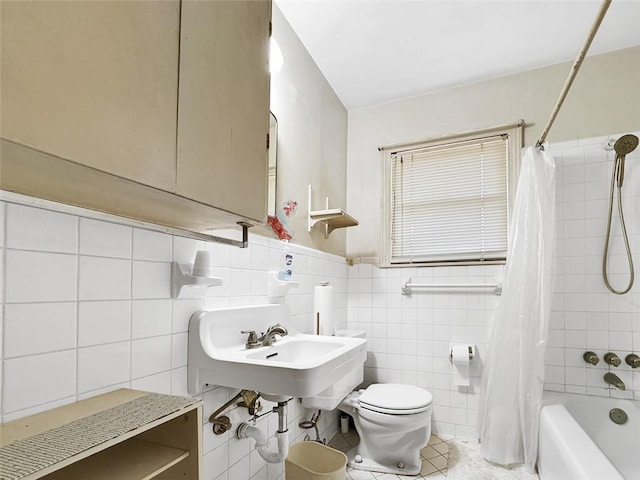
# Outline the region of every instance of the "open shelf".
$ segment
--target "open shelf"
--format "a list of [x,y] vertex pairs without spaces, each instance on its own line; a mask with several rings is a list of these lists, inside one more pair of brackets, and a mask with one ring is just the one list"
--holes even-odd
[[0,455],[3,472],[9,472],[11,480],[67,480],[71,479],[104,480],[165,480],[182,478],[193,480],[200,478],[202,469],[201,445],[202,431],[202,403],[197,399],[125,389],[120,389],[0,425]]
[[325,238],[328,238],[329,234],[335,229],[349,227],[358,225],[358,221],[343,210],[339,208],[333,209],[329,209],[329,200],[327,196],[326,201],[326,209],[311,211],[312,195],[312,188],[309,184],[309,196],[308,231],[310,232],[314,225],[318,223],[324,223],[325,227]]
[[189,451],[179,449],[137,439],[130,439],[67,467],[46,476],[45,480],[63,480],[84,478],[94,480],[123,480],[127,479],[150,480],[189,456]]

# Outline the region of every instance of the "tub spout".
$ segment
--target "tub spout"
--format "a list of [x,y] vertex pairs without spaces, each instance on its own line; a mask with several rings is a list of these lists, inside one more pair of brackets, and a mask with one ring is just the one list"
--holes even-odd
[[611,385],[620,390],[625,390],[626,388],[624,383],[616,374],[609,372],[604,375],[604,380],[607,384]]

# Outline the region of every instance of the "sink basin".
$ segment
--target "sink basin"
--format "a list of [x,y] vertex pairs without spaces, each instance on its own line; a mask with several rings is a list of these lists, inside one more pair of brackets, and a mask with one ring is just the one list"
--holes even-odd
[[241,334],[242,330],[266,331],[269,326],[279,323],[286,325],[292,321],[286,305],[263,305],[196,312],[191,318],[189,328],[188,377],[188,392],[194,396],[207,387],[215,385],[255,390],[263,394],[301,397],[312,397],[337,383],[351,372],[362,372],[366,354],[366,340],[361,338],[339,337],[303,334],[290,331],[288,335],[278,338],[273,345],[249,349],[245,347],[247,334]]
[[246,359],[266,360],[266,364],[274,365],[275,364],[303,365],[308,363],[313,360],[321,360],[327,355],[342,347],[343,343],[337,342],[327,341],[326,337],[306,335],[297,335],[286,337],[274,345],[257,349],[246,354]]

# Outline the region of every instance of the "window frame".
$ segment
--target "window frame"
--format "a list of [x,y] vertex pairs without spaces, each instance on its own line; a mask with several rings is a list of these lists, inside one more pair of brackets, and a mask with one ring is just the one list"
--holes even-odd
[[413,262],[393,262],[391,241],[392,211],[392,157],[400,152],[448,145],[456,143],[477,140],[493,136],[508,135],[507,172],[507,249],[511,240],[509,229],[511,223],[512,209],[515,198],[515,193],[521,162],[521,152],[523,145],[524,121],[520,120],[512,124],[505,125],[443,136],[434,137],[426,140],[390,145],[379,148],[381,160],[382,172],[381,176],[382,182],[380,245],[379,267],[385,268],[396,267],[477,265],[505,264],[506,260],[502,259],[496,260],[459,260],[455,259]]

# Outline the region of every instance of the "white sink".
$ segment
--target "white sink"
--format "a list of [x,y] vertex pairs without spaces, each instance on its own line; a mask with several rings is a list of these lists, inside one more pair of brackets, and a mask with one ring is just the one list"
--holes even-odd
[[313,362],[321,362],[327,355],[332,353],[344,346],[341,342],[331,341],[331,337],[299,334],[294,336],[287,336],[275,344],[266,347],[262,347],[255,350],[248,350],[245,357],[247,359],[265,360],[265,364],[270,365],[278,364],[287,365],[291,365],[296,364],[300,366],[309,365]]
[[279,323],[286,326],[291,323],[289,311],[285,305],[265,305],[196,312],[191,318],[189,327],[188,390],[193,396],[208,386],[215,385],[255,390],[263,394],[302,397],[312,397],[336,383],[351,372],[362,372],[366,354],[366,340],[361,338],[308,335],[290,331],[288,335],[281,337],[272,345],[249,349],[245,347],[248,334],[241,334],[241,330],[255,330],[259,335],[272,325]]

